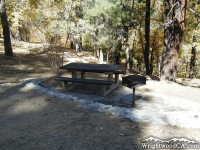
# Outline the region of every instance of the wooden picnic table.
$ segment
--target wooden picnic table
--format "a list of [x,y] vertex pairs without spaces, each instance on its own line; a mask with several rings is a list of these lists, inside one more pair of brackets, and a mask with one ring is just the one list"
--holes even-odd
[[[56,80],[63,81],[63,85],[67,90],[68,86],[68,83],[66,82],[75,82],[84,83],[99,84],[101,87],[101,95],[104,96],[106,95],[116,88],[119,84],[119,74],[125,73],[117,70],[121,68],[121,65],[115,64],[99,64],[81,63],[70,63],[60,67],[60,69],[64,69],[68,70],[72,72],[72,74],[71,78],[59,77],[54,80]],[[87,79],[86,74],[86,72],[102,73],[108,76],[106,80],[92,79]],[[77,72],[81,72],[81,77],[78,77],[78,76]],[[115,74],[115,76],[113,79],[113,74]]]

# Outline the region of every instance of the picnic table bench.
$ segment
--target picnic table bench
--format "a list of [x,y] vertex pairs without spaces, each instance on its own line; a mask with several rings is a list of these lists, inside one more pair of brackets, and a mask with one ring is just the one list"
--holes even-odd
[[[62,86],[66,89],[70,88],[68,83],[71,82],[83,83],[94,84],[100,85],[101,89],[101,96],[105,96],[113,90],[119,85],[119,74],[122,74],[126,72],[122,71],[117,70],[122,66],[118,65],[102,64],[98,64],[80,63],[71,63],[60,67],[60,69],[64,69],[68,70],[72,72],[72,76],[71,78],[65,77],[56,77],[55,80],[60,81],[62,81]],[[104,73],[109,76],[108,77],[107,80],[91,79],[86,79],[86,72],[103,73]],[[80,71],[81,73],[81,78],[78,78],[77,72]],[[113,73],[115,76],[114,81],[113,78]]]
[[62,77],[59,77],[55,78],[55,80],[62,81],[62,87],[63,85],[64,89],[68,89],[68,82],[75,82],[84,83],[95,84],[99,84],[101,88],[101,95],[104,96],[105,96],[104,94],[106,91],[106,85],[111,85],[115,82],[113,81],[102,80],[90,79],[86,79],[72,78]]

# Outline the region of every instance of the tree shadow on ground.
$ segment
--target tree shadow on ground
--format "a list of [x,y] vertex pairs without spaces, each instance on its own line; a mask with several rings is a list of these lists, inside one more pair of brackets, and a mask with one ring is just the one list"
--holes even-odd
[[76,107],[77,102],[59,98],[50,96],[41,92],[21,86],[15,87],[8,87],[0,93],[0,125],[1,123],[0,130],[1,134],[0,141],[0,145],[1,149],[42,149],[98,149],[140,149],[140,136],[142,132],[139,125],[128,120],[94,111],[90,111],[82,109]]

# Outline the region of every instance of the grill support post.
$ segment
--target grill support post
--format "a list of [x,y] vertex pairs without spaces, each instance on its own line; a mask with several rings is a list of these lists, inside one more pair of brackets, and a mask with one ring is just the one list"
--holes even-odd
[[128,87],[128,88],[132,88],[133,90],[132,105],[133,108],[135,105],[135,88],[143,85],[146,85],[146,78],[145,76],[137,75],[128,75],[130,76],[126,76],[122,77],[122,85]]
[[132,103],[132,107],[134,107],[135,103],[135,88],[133,88],[133,94]]

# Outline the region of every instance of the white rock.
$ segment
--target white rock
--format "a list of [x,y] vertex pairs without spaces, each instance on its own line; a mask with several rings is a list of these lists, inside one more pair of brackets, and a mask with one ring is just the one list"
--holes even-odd
[[[133,108],[124,108],[116,106],[102,104],[97,102],[93,102],[89,100],[84,99],[80,99],[80,101],[78,97],[73,97],[72,95],[68,95],[56,92],[51,89],[45,88],[40,86],[40,83],[44,81],[41,79],[30,79],[20,84],[19,84],[35,90],[41,91],[48,94],[48,95],[55,96],[61,98],[66,98],[66,100],[72,100],[77,101],[81,104],[76,107],[81,108],[93,110],[95,110],[116,116],[121,116],[119,117],[127,118],[135,122],[149,122],[153,124],[167,124],[174,125],[182,127],[191,128],[200,128],[200,104],[196,102],[190,101],[185,99],[181,99],[177,97],[168,96],[160,94],[154,93],[147,93],[143,94],[145,98],[145,96],[150,96],[160,98],[160,100],[166,104],[166,106],[164,106],[160,104],[156,104],[152,107],[151,108],[152,104],[146,104],[145,102],[145,106],[140,107],[142,108],[141,110]],[[129,94],[128,92],[126,93],[123,90],[123,95],[122,97],[126,96],[124,94]],[[139,101],[140,105],[144,102],[140,99]],[[193,111],[189,111],[192,107]],[[130,92],[132,92],[131,89]],[[142,95],[142,93],[139,94]]]

